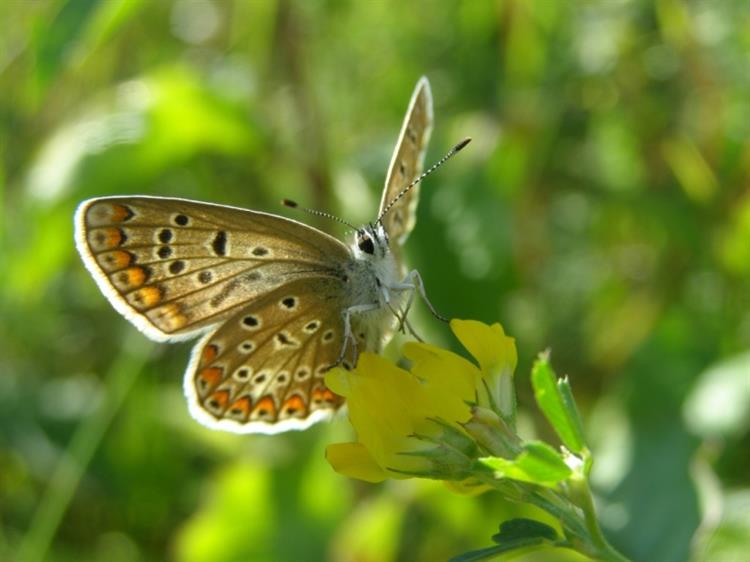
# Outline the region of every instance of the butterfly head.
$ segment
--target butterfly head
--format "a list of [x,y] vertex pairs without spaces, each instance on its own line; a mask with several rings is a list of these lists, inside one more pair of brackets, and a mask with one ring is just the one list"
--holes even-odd
[[355,242],[353,245],[354,256],[358,259],[369,260],[375,258],[384,258],[389,252],[389,242],[387,234],[382,224],[379,221],[375,223],[369,223],[358,229],[355,234]]

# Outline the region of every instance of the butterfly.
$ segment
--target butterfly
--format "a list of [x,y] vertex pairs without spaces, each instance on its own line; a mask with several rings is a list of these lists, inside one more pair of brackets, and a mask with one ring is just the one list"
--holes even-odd
[[184,390],[192,416],[207,427],[239,433],[271,433],[304,428],[333,414],[342,406],[344,400],[325,387],[324,374],[333,366],[353,367],[360,351],[379,352],[399,323],[402,329],[415,292],[427,299],[419,273],[405,270],[400,249],[414,227],[423,161],[433,123],[432,95],[428,79],[420,78],[412,95],[388,170],[377,220],[358,228],[350,245],[299,221],[267,213],[182,199],[141,196],[102,197],[81,202],[75,214],[75,243],[85,265],[112,306],[152,340],[175,342],[203,335],[194,348],[184,378]]

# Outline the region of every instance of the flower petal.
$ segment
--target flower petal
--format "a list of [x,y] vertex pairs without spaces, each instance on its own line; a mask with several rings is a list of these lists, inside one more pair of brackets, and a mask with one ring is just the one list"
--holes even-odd
[[[370,353],[361,353],[356,369],[352,371],[339,370],[330,372],[326,379],[326,384],[331,383],[332,388],[344,391],[344,395],[348,401],[349,418],[356,431],[359,442],[365,446],[375,461],[382,467],[400,467],[401,463],[394,461],[394,454],[412,448],[406,443],[407,439],[414,431],[414,420],[415,414],[413,404],[415,397],[419,395],[421,384],[415,376],[381,357]],[[414,466],[422,466],[422,460],[410,459],[405,462],[409,470],[415,470]]]
[[347,397],[351,395],[351,387],[349,378],[350,372],[340,366],[336,368],[332,369],[325,373],[325,384],[330,390],[340,396]]
[[488,371],[499,365],[507,365],[511,371],[515,370],[517,362],[517,355],[515,345],[515,339],[505,335],[502,326],[498,323],[489,326],[481,322],[473,320],[452,319],[450,323],[451,329],[462,344],[478,361],[483,371]]
[[[419,386],[418,395],[419,399],[412,401],[412,407],[419,409],[414,413],[426,417],[438,417],[450,422],[464,422],[470,417],[470,410],[467,402],[475,402],[477,389],[481,379],[481,373],[471,362],[451,352],[427,344],[411,342],[404,345],[403,353],[413,363],[411,371],[423,383]],[[420,406],[428,408],[421,411]]]
[[387,474],[375,461],[363,444],[350,442],[351,443],[339,443],[329,445],[326,449],[326,458],[336,472],[349,477],[373,483],[380,482],[393,475]]

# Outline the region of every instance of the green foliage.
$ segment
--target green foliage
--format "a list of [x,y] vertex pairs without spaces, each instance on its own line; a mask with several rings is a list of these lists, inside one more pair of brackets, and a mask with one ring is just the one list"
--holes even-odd
[[495,457],[489,457],[482,459],[482,463],[493,471],[496,478],[506,478],[553,487],[571,476],[572,472],[557,452],[544,442],[532,441],[523,443],[521,453],[512,460]]
[[537,404],[565,446],[573,453],[580,454],[584,449],[585,443],[581,421],[567,379],[557,379],[549,364],[548,354],[544,354],[534,363],[531,378]]
[[452,558],[450,562],[470,562],[491,559],[501,554],[522,549],[528,549],[554,543],[558,537],[553,528],[537,521],[519,518],[504,522],[500,526],[499,532],[492,536],[492,540],[498,545],[470,552],[457,557]]
[[[421,271],[432,303],[446,316],[500,321],[519,346],[519,373],[529,373],[538,350],[551,348],[558,372],[570,374],[584,426],[576,426],[565,384],[547,388],[556,416],[541,408],[565,447],[576,453],[583,436],[596,461],[590,476],[604,530],[616,548],[635,560],[738,560],[749,550],[746,516],[750,458],[747,350],[750,343],[750,86],[747,80],[750,11],[745,0],[683,2],[675,0],[415,2],[289,1],[11,0],[0,4],[0,560],[15,560],[21,548],[31,561],[205,560],[213,552],[227,560],[317,560],[438,561],[486,544],[498,521],[526,518],[556,524],[537,509],[492,498],[450,495],[437,483],[414,482],[362,487],[335,475],[321,458],[326,443],[348,440],[346,423],[336,422],[299,435],[239,437],[206,431],[189,418],[180,388],[190,344],[153,347],[110,307],[85,272],[72,244],[72,213],[82,198],[122,193],[186,197],[282,213],[281,197],[339,214],[351,222],[371,220],[409,93],[420,74],[431,78],[437,122],[427,160],[433,160],[465,135],[474,142],[423,186],[417,226],[406,247],[409,263]],[[519,392],[518,425],[530,440],[556,441],[525,390]],[[450,342],[448,331],[420,308],[412,321],[428,342]]]
[[[558,435],[565,441],[566,436],[579,448],[575,454],[563,447],[559,452],[552,446],[542,441],[523,439],[520,435],[510,434],[484,410],[478,407],[473,408],[471,421],[464,425],[471,436],[481,436],[480,444],[494,456],[479,458],[475,464],[478,469],[471,476],[502,495],[510,501],[531,504],[550,515],[560,527],[562,536],[550,545],[570,549],[597,560],[621,562],[627,559],[612,547],[602,532],[593,501],[589,478],[593,460],[580,432],[581,421],[567,381],[554,376],[545,351],[534,364],[531,378],[538,406],[544,413]],[[501,524],[501,534],[492,537],[499,546],[470,552],[457,560],[478,560],[514,550],[542,546],[557,536],[556,532],[540,521],[519,521],[505,532]],[[523,531],[516,536],[515,530]],[[482,426],[486,431],[477,431]]]

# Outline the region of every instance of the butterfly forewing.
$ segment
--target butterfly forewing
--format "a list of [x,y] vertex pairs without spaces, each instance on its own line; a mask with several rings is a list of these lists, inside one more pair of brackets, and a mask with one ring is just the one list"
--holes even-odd
[[91,200],[81,204],[76,217],[77,246],[88,268],[105,294],[120,312],[151,338],[161,340],[187,338],[226,318],[254,299],[296,279],[333,278],[340,274],[336,266],[349,258],[349,250],[344,244],[320,231],[296,221],[263,213],[178,199],[139,197],[113,197]]
[[[207,426],[239,433],[259,432],[270,433],[305,427],[333,413],[342,405],[343,399],[324,387],[324,373],[339,361],[344,339],[343,320],[339,310],[330,306],[331,301],[340,298],[340,287],[326,278],[292,282],[254,301],[207,336],[196,346],[184,383],[193,415]],[[349,348],[343,362],[346,367],[353,363],[353,350]]]
[[[388,170],[379,213],[408,185],[422,173],[423,162],[433,123],[433,109],[431,89],[427,79],[423,76],[415,87]],[[399,200],[381,220],[389,236],[394,249],[403,244],[416,223],[416,211],[419,195],[419,185],[417,184]]]

